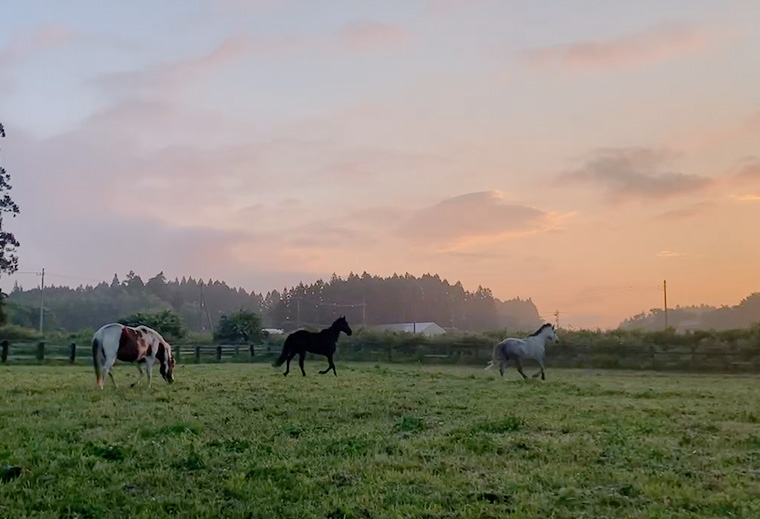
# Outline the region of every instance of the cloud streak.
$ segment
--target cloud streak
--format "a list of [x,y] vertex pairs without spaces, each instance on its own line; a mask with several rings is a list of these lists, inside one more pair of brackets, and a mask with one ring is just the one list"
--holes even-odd
[[571,70],[609,70],[639,67],[693,53],[709,46],[716,38],[715,33],[704,29],[690,26],[669,24],[651,28],[639,33],[606,40],[577,42],[572,44],[535,48],[521,52],[519,56],[528,64],[540,68],[557,68]]
[[512,237],[538,232],[546,231],[556,226],[556,215],[532,207],[505,202],[499,192],[492,191],[465,194],[451,198],[429,207],[416,210],[398,229],[398,235],[409,241],[425,246],[434,246],[444,250],[454,250],[481,242],[497,241]]
[[655,218],[656,220],[669,221],[683,221],[700,216],[712,210],[715,206],[715,202],[701,201],[684,207],[668,211],[658,214]]
[[0,92],[9,93],[14,87],[12,76],[14,69],[23,63],[46,50],[66,45],[76,40],[77,34],[66,27],[52,24],[45,24],[28,31],[16,34],[3,49],[0,49]]
[[733,175],[733,178],[738,181],[744,183],[760,183],[760,158],[756,157],[749,157],[740,162],[740,163]]
[[190,81],[204,78],[210,73],[246,56],[250,53],[252,48],[251,43],[246,37],[233,37],[225,40],[215,48],[206,53],[170,62],[166,62],[138,70],[108,74],[96,79],[92,82],[95,86],[110,94],[126,94],[130,96],[175,92],[180,89]]
[[344,48],[359,52],[366,51],[372,51],[404,46],[411,41],[411,34],[406,30],[396,25],[370,20],[363,20],[351,23],[340,28],[334,37],[334,43],[339,48]]
[[671,150],[637,147],[639,148],[618,148],[602,149],[595,152],[581,168],[559,176],[558,183],[583,184],[602,188],[612,202],[636,200],[651,200],[672,198],[697,193],[711,186],[714,182],[710,178],[662,170],[674,158],[675,154]]

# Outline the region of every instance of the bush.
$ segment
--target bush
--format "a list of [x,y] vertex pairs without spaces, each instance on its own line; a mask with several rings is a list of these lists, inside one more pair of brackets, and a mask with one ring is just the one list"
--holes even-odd
[[260,322],[260,317],[252,311],[242,309],[232,314],[222,314],[219,324],[215,332],[214,336],[215,342],[226,342],[240,344],[261,343],[262,337]]
[[169,341],[185,338],[187,331],[180,316],[172,310],[165,309],[151,312],[138,312],[127,317],[118,320],[119,323],[124,325],[133,327],[143,325],[151,328],[157,331]]
[[6,325],[0,327],[0,340],[17,341],[24,341],[41,339],[41,337],[36,329],[14,325]]

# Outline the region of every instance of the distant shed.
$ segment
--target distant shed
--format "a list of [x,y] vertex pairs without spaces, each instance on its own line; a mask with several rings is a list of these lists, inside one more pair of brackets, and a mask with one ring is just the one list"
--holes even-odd
[[430,336],[435,336],[447,333],[441,326],[433,322],[415,322],[411,323],[401,323],[377,325],[372,328],[376,330],[397,333],[415,333]]

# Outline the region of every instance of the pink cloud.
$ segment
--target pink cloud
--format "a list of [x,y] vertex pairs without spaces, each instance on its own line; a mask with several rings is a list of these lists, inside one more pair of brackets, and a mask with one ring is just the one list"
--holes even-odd
[[558,67],[572,70],[619,69],[639,67],[685,55],[705,48],[716,39],[716,34],[705,29],[682,25],[669,24],[651,28],[640,33],[601,41],[589,41],[527,50],[521,53],[522,58],[530,64],[542,68]]
[[14,35],[6,47],[0,50],[0,91],[10,89],[13,83],[11,77],[12,70],[17,66],[47,49],[59,47],[70,43],[77,38],[77,34],[68,28],[60,25],[49,24],[37,27],[31,30]]
[[166,93],[174,93],[185,85],[189,81],[205,77],[209,73],[241,58],[251,52],[252,46],[251,41],[244,37],[233,37],[225,40],[217,47],[206,53],[133,71],[113,73],[106,75],[94,80],[94,84],[109,93],[126,93],[130,95],[161,92]]
[[47,24],[25,32],[19,33],[12,37],[8,45],[0,51],[0,67],[9,63],[21,61],[30,57],[43,49],[56,47],[70,43],[76,38],[76,33],[70,29],[59,25]]
[[411,215],[398,229],[398,234],[402,237],[424,246],[435,246],[445,250],[454,250],[475,243],[500,240],[510,237],[545,231],[556,226],[555,215],[536,208],[505,202],[497,191],[489,191],[466,194],[445,200],[433,206],[420,209]]
[[402,27],[386,23],[368,20],[364,20],[351,23],[344,26],[336,33],[336,42],[338,46],[357,51],[371,51],[393,47],[402,46],[408,43],[411,39],[410,33]]
[[192,81],[198,81],[234,62],[248,57],[265,58],[278,57],[301,52],[372,52],[406,45],[411,39],[410,33],[402,27],[371,20],[363,20],[344,25],[333,33],[320,35],[282,34],[275,36],[238,36],[225,39],[220,45],[205,53],[136,70],[108,74],[94,80],[93,84],[111,94],[125,94],[130,96],[160,93],[171,97]]

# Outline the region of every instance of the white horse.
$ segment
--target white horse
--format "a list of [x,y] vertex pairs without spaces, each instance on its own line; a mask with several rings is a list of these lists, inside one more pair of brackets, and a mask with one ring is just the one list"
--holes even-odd
[[500,374],[503,376],[508,360],[513,359],[516,364],[518,372],[526,379],[528,378],[524,373],[522,369],[522,358],[529,358],[534,360],[540,365],[540,371],[533,375],[535,379],[540,373],[542,380],[545,380],[544,370],[545,354],[545,345],[548,339],[558,343],[559,339],[552,324],[544,324],[534,333],[524,339],[508,338],[500,342],[494,346],[491,361],[485,369],[490,369],[498,363],[499,365]]
[[94,335],[92,346],[94,367],[96,374],[98,387],[103,389],[105,374],[109,375],[116,388],[116,383],[111,372],[114,363],[117,359],[126,362],[136,362],[140,374],[138,378],[132,385],[139,383],[143,375],[143,364],[146,369],[148,377],[148,384],[150,388],[152,377],[152,369],[155,362],[160,362],[160,372],[163,378],[169,383],[173,382],[173,370],[175,363],[172,354],[171,347],[158,332],[146,326],[130,327],[115,323],[102,326]]

